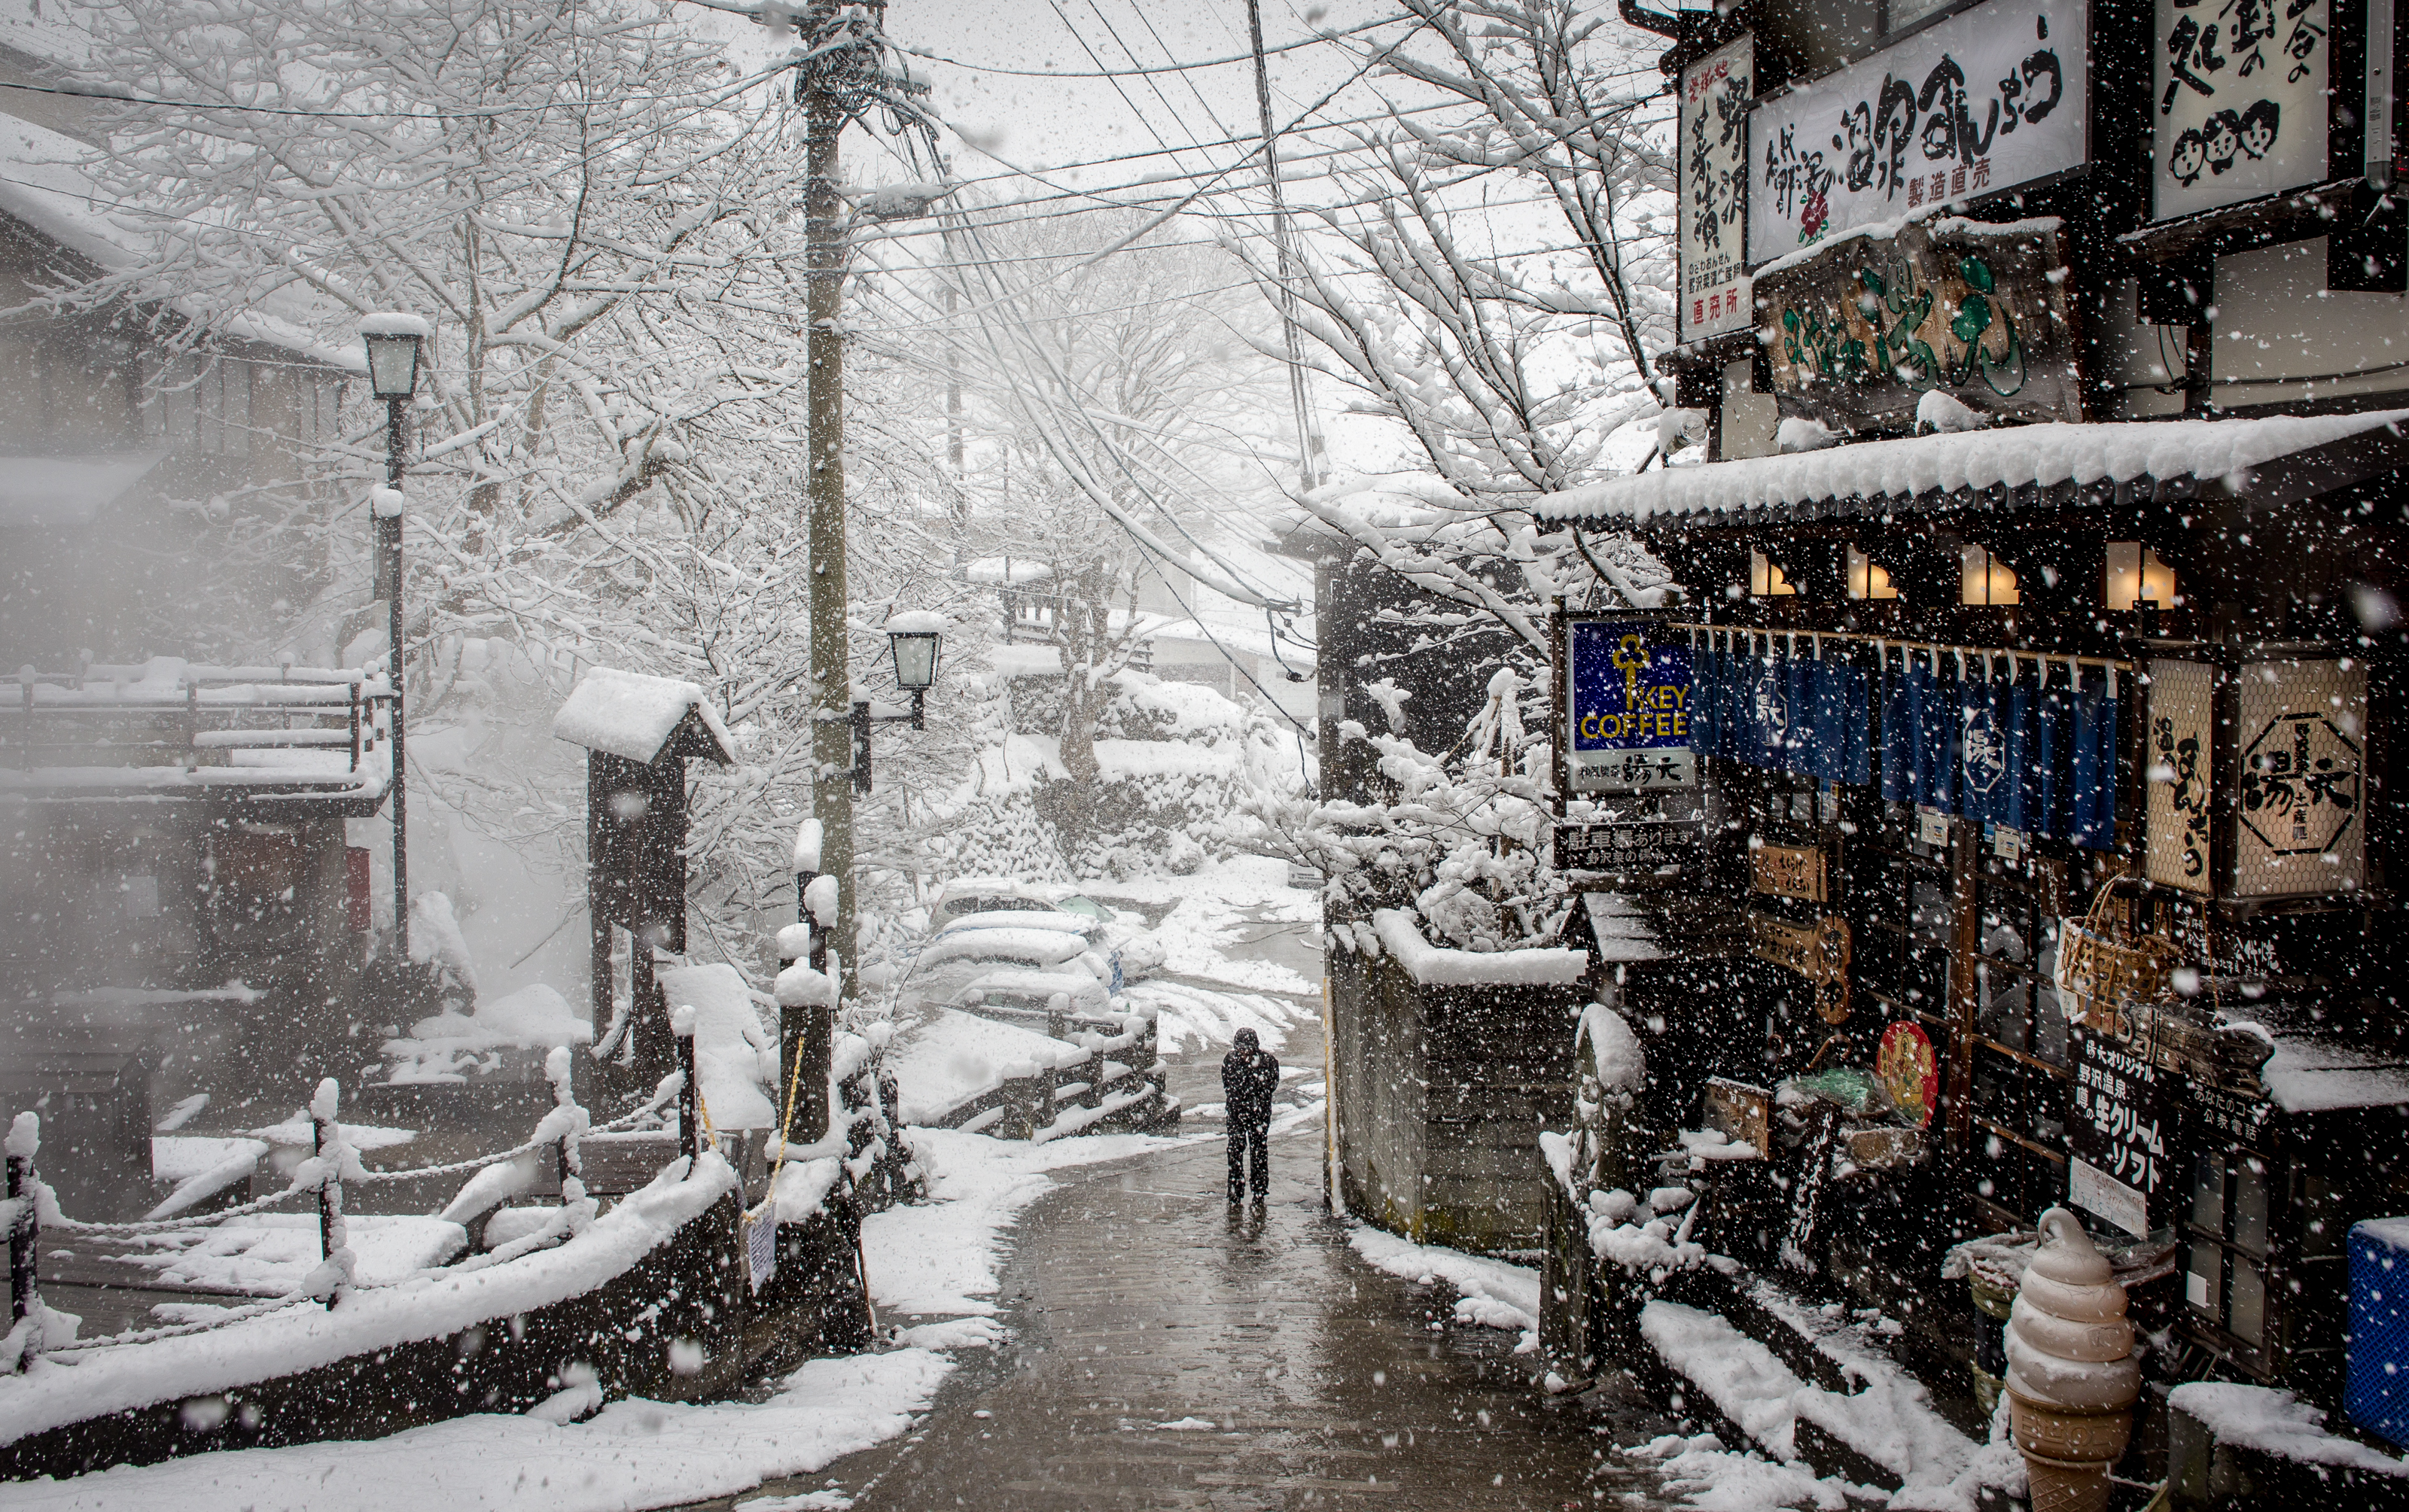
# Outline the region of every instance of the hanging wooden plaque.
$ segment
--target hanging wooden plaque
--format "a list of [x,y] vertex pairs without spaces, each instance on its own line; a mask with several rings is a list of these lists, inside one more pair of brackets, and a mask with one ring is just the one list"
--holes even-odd
[[2212,725],[2216,670],[2211,665],[2157,659],[2150,664],[2147,743],[2147,831],[2146,875],[2152,883],[2207,896],[2214,891],[2211,867]]
[[1752,953],[1758,958],[1788,969],[1815,985],[1815,1009],[1827,1023],[1839,1024],[1850,1013],[1849,965],[1852,953],[1851,932],[1845,918],[1828,914],[1810,926],[1796,925],[1772,914],[1753,912],[1748,914]]
[[1821,902],[1828,900],[1825,853],[1819,847],[1801,847],[1764,844],[1751,852],[1752,890],[1766,895]]
[[2367,682],[2364,665],[2335,660],[2282,660],[2244,665],[2236,682],[2239,772],[2236,786],[2232,893],[2251,897],[2312,895],[2356,889],[2363,884],[2365,868],[2364,764]]

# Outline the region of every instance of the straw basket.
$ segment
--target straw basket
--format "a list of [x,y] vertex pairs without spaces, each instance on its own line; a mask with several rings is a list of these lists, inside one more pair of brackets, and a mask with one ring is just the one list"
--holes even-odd
[[2136,880],[2126,874],[2109,878],[2098,890],[2084,917],[2063,923],[2057,955],[2056,984],[2060,1004],[2070,1022],[2126,1043],[2147,1034],[2157,1005],[2171,997],[2171,974],[2181,957],[2171,943],[2146,933],[2129,941],[2119,939],[2109,911],[2112,890],[2121,882]]

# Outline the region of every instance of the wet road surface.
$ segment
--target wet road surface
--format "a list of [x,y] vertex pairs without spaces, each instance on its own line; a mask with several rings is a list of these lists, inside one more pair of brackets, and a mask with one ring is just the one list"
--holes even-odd
[[[1619,1462],[1612,1449],[1671,1429],[1635,1390],[1620,1402],[1549,1403],[1509,1333],[1448,1323],[1452,1293],[1390,1276],[1362,1262],[1322,1206],[1319,1119],[1274,1138],[1275,1180],[1268,1203],[1232,1210],[1222,1196],[1224,1151],[1217,1140],[1055,1175],[1060,1186],[1031,1205],[1014,1232],[1001,1296],[1011,1337],[994,1351],[968,1350],[930,1413],[906,1438],[735,1500],[834,1490],[858,1512],[926,1512],[930,1509],[1202,1508],[1543,1509],[1656,1506],[1654,1476]],[[1286,1060],[1320,1069],[1318,1025],[1292,1033]],[[1201,1094],[1216,1057],[1174,1067]]]

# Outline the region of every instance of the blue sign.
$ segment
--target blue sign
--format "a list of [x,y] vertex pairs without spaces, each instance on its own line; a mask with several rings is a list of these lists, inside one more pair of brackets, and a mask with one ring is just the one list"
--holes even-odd
[[1691,738],[1692,698],[1691,652],[1687,640],[1649,622],[1575,620],[1568,626],[1568,766],[1573,791],[1637,791],[1695,787],[1696,767]]

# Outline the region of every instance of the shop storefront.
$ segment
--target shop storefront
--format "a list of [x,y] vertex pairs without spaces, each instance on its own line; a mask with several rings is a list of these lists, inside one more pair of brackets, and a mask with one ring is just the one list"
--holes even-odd
[[[2159,1386],[2209,1375],[2281,1385],[2330,1404],[2340,1396],[2348,1224],[2408,1208],[2409,1076],[2385,867],[2400,823],[2389,798],[2402,642],[2392,624],[2402,416],[2292,420],[2032,426],[1979,437],[1935,435],[1647,474],[1562,496],[1561,517],[1640,533],[1686,590],[1673,608],[1564,616],[1560,858],[1624,913],[1717,920],[1740,949],[1686,952],[1681,931],[1659,927],[1665,960],[1616,969],[1614,1001],[1649,1057],[1638,1143],[1686,1151],[1701,1210],[1685,1231],[1706,1249],[1893,1316],[1928,1379],[1972,1390],[1999,1372],[1998,1333],[1963,1279],[1969,1256],[2066,1203],[2113,1254],[2160,1346],[2150,1370]],[[1700,992],[1697,956],[1721,952],[1721,977]]]

